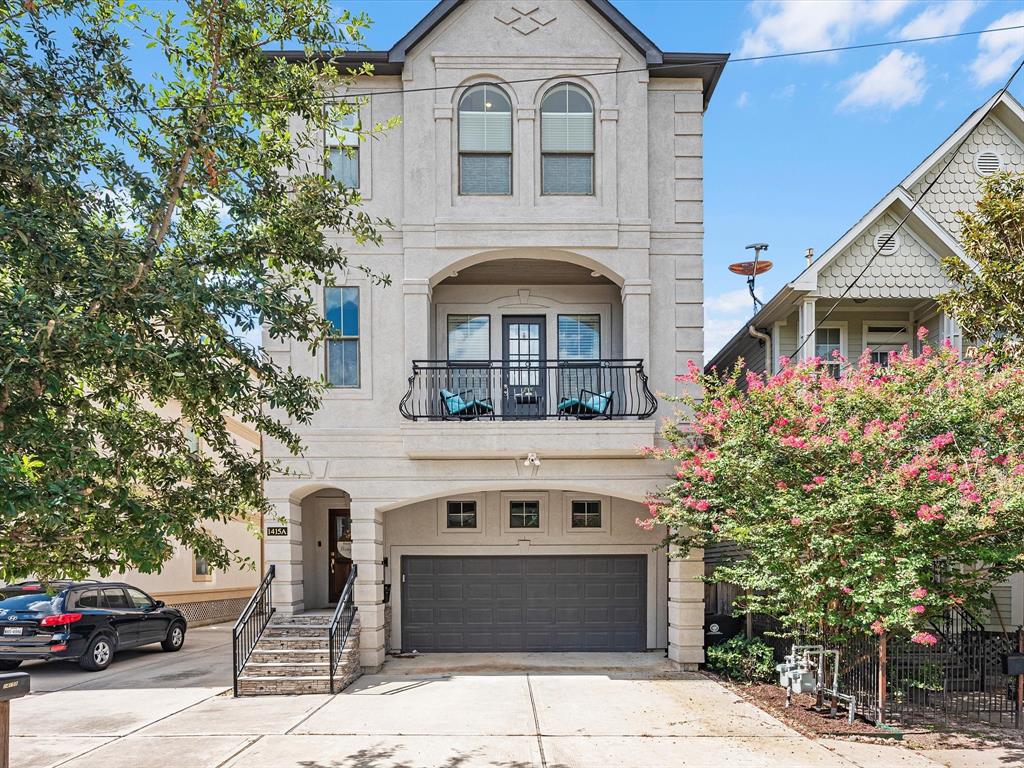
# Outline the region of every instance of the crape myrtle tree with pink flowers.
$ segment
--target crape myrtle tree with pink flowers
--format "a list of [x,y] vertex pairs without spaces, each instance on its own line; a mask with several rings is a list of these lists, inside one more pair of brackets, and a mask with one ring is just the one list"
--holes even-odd
[[996,364],[989,356],[963,360],[948,346],[933,350],[921,328],[922,354],[893,353],[885,366],[873,364],[867,354],[855,366],[845,364],[838,380],[821,360],[785,364],[777,376],[745,371],[741,363],[725,376],[703,373],[693,363],[684,379],[696,385],[697,394],[672,399],[681,405],[679,424],[668,424],[663,432],[671,447],[649,451],[673,464],[674,480],[650,501],[650,518],[637,521],[640,526],[667,525],[668,541],[686,551],[720,542],[736,542],[747,556],[715,570],[715,580],[733,583],[747,591],[738,608],[775,615],[789,630],[878,635],[882,671],[879,696],[884,711],[886,638],[897,635],[928,646],[938,642],[928,623],[954,605],[982,610],[994,584],[1024,567],[1024,369]]

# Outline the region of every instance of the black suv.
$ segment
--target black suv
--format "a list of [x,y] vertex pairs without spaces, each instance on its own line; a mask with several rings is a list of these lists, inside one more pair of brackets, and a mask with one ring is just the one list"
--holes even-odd
[[69,582],[26,582],[0,587],[0,671],[16,669],[24,660],[37,659],[77,660],[82,668],[89,671],[104,670],[111,662],[115,651],[159,642],[166,651],[177,652],[184,644],[187,622],[180,611],[152,598],[143,591],[123,583]]

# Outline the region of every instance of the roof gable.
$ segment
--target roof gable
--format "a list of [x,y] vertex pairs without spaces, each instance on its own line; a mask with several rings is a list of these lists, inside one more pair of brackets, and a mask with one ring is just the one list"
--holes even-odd
[[[607,0],[584,0],[601,16],[628,42],[641,53],[648,64],[660,64],[665,60],[662,51],[618,10]],[[454,10],[464,4],[465,0],[440,0],[411,30],[392,46],[388,53],[389,62],[400,63],[406,60],[410,51]],[[538,8],[538,3],[525,0],[512,0],[511,9],[515,12],[527,16]]]

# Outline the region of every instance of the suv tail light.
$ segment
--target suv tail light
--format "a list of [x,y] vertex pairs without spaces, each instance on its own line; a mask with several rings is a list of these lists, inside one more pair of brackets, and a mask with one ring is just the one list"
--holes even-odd
[[43,618],[40,622],[40,626],[44,627],[64,625],[76,622],[82,619],[82,613],[61,613],[63,614],[50,615]]

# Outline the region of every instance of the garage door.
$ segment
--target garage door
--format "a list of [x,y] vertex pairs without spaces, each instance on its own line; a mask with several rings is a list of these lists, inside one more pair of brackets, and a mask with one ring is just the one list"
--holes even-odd
[[590,556],[481,556],[447,557],[406,556],[402,558],[402,650],[428,652],[495,651],[637,651],[646,649],[646,555]]

